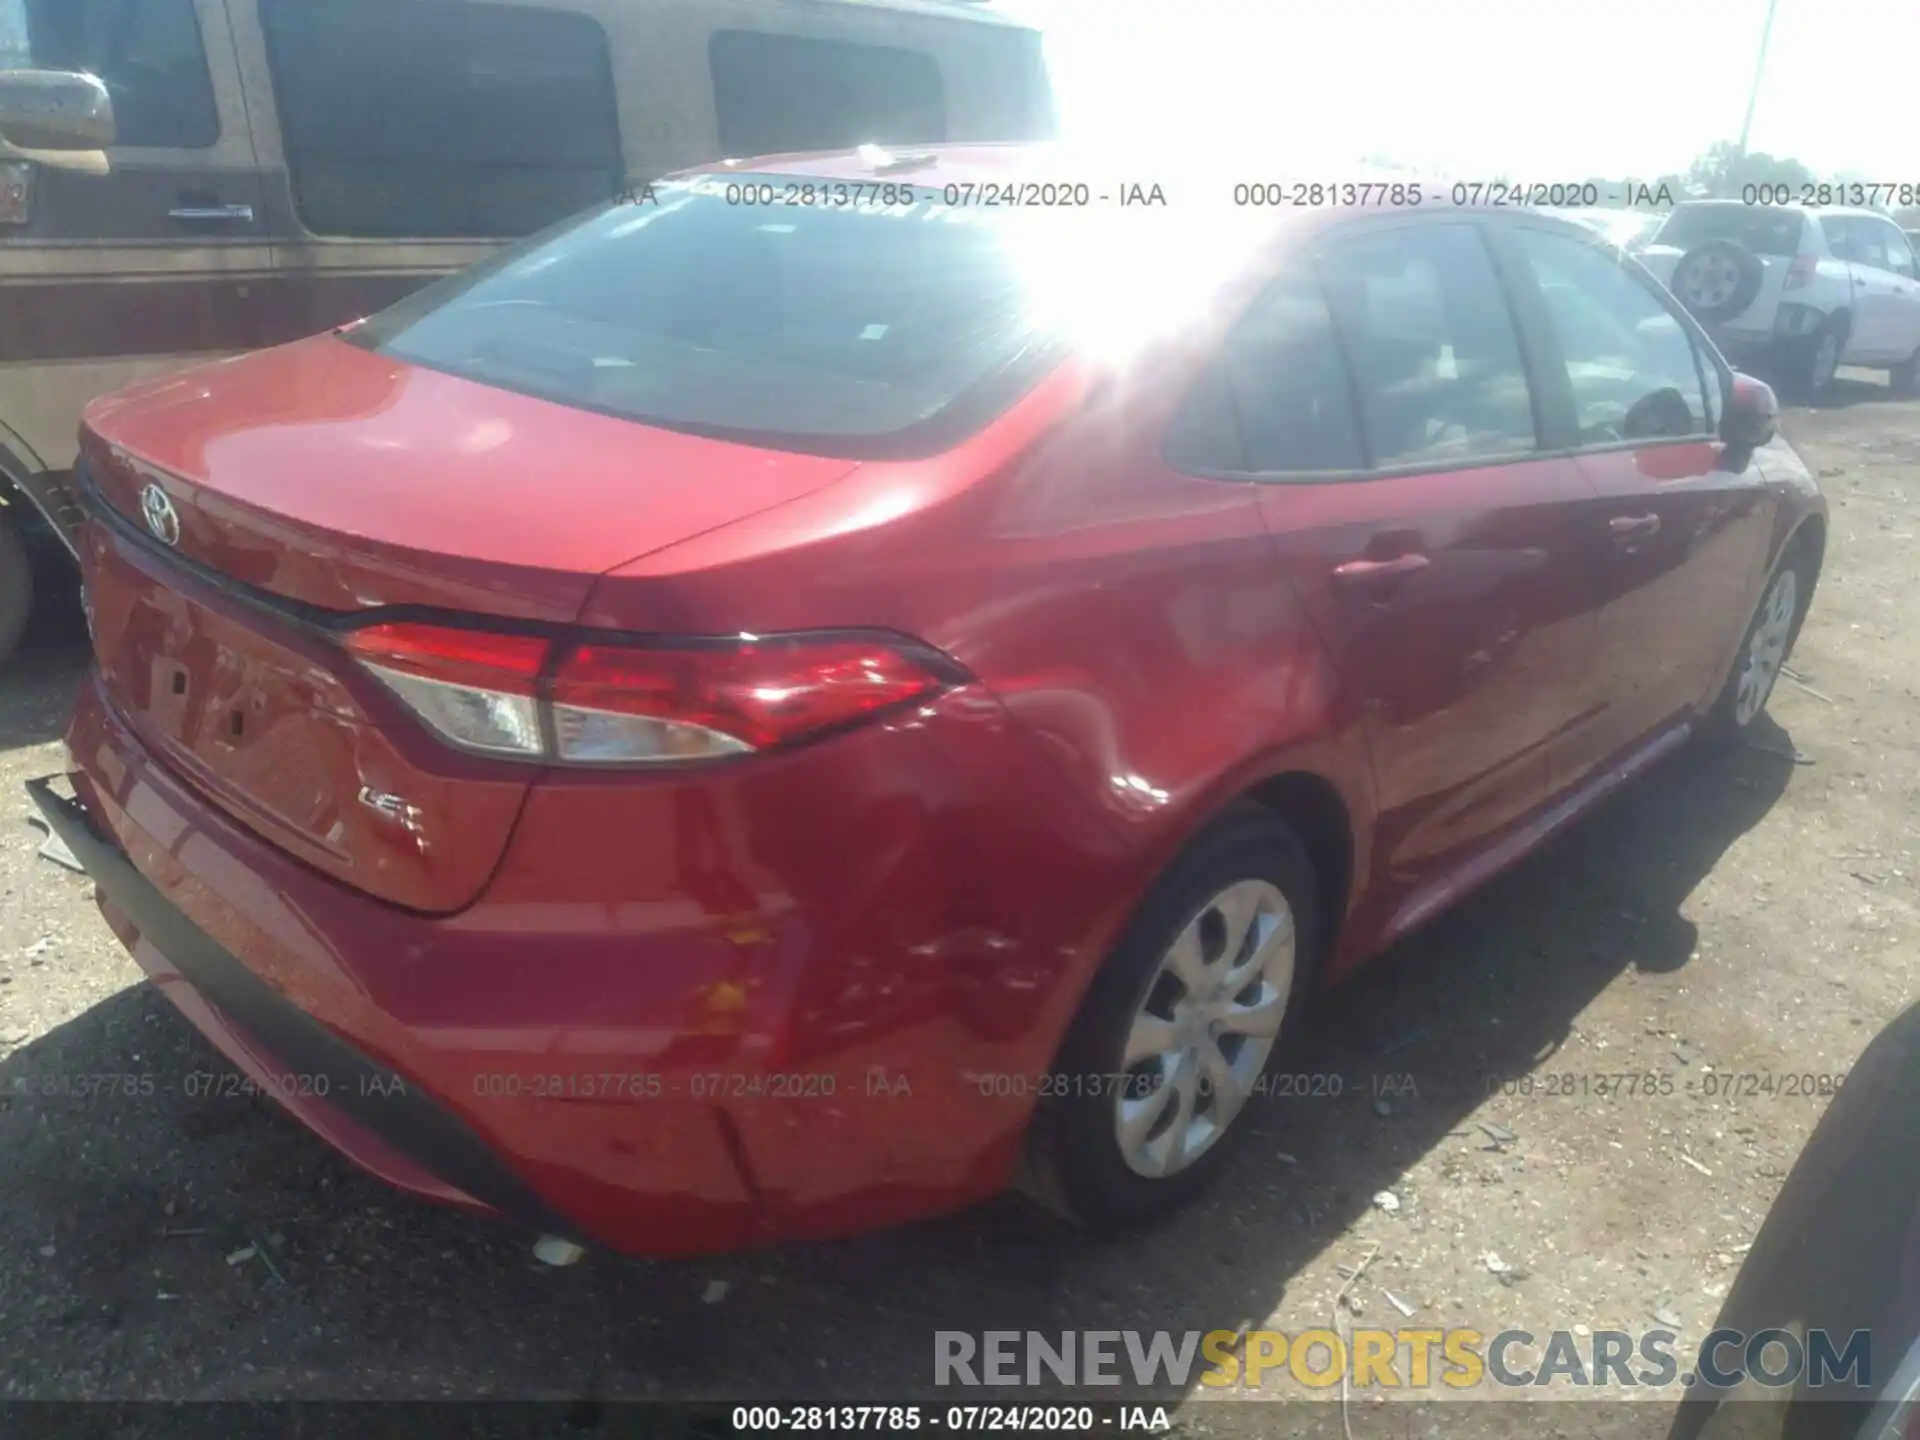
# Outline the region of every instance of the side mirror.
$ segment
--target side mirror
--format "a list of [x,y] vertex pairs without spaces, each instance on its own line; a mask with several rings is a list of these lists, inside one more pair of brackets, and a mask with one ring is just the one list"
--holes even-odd
[[27,69],[0,71],[0,139],[23,151],[99,151],[113,144],[116,130],[111,99],[103,82],[94,76],[72,72]]
[[1778,401],[1771,387],[1758,379],[1736,372],[1730,398],[1723,413],[1720,431],[1722,440],[1731,448],[1747,453],[1769,443],[1776,437],[1778,424]]

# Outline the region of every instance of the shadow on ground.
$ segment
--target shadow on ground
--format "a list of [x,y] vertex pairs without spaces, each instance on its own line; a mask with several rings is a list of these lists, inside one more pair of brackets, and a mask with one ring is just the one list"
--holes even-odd
[[1875,374],[1873,378],[1867,378],[1867,372],[1854,370],[1837,373],[1826,394],[1814,402],[1796,398],[1790,402],[1793,406],[1818,410],[1841,410],[1865,404],[1896,404],[1909,402],[1893,392],[1883,374]]
[[37,566],[35,604],[20,648],[10,660],[0,661],[0,752],[53,741],[63,734],[77,680],[88,660],[86,624],[69,566],[56,561]]
[[[963,1217],[878,1236],[698,1262],[626,1262],[604,1255],[559,1272],[532,1263],[522,1235],[398,1196],[353,1169],[261,1099],[188,1094],[187,1075],[228,1069],[148,987],[125,990],[0,1062],[0,1395],[216,1398],[457,1396],[736,1399],[744,1397],[952,1400],[931,1386],[935,1330],[1229,1329],[1270,1315],[1295,1274],[1412,1164],[1463,1125],[1501,1079],[1527,1073],[1554,1053],[1594,996],[1628,968],[1668,973],[1687,962],[1697,938],[1681,904],[1732,842],[1757,823],[1785,789],[1792,761],[1754,748],[1685,752],[1328,998],[1295,1069],[1340,1075],[1339,1098],[1266,1100],[1246,1150],[1203,1203],[1144,1236],[1093,1243],[1009,1199]],[[48,1095],[78,1076],[151,1076],[150,1091]],[[1411,1079],[1384,1119],[1374,1108],[1374,1076]]]

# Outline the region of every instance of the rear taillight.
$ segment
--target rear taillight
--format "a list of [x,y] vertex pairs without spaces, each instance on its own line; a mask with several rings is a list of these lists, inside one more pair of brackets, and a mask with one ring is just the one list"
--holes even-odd
[[1817,258],[1811,255],[1801,254],[1793,256],[1784,273],[1783,290],[1794,290],[1806,287],[1813,280],[1817,267]]
[[956,678],[932,656],[884,637],[742,637],[733,641],[651,646],[569,641],[406,623],[373,626],[350,632],[343,643],[350,654],[442,737],[460,748],[482,753],[578,765],[622,765],[712,758],[767,749],[833,730],[945,689]]
[[538,758],[546,754],[539,712],[538,688],[551,642],[541,637],[501,635],[436,626],[398,624],[375,626],[349,633],[345,648],[436,731],[463,748],[494,754]]

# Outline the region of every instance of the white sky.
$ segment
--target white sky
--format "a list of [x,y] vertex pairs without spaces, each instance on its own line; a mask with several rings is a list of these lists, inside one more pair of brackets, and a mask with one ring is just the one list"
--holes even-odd
[[[1314,179],[1309,167],[1375,154],[1458,178],[1554,182],[1679,172],[1714,140],[1738,138],[1768,0],[1315,0],[1027,0],[1018,10],[1045,27],[1065,132],[1101,143],[1164,143],[1173,135],[1265,157],[1273,179]],[[1913,0],[1779,0],[1749,147],[1798,158],[1823,175],[1845,170],[1864,180],[1920,184],[1920,4]]]

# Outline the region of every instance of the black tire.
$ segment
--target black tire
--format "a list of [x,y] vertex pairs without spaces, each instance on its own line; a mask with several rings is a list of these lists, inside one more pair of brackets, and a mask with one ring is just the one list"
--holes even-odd
[[[1752,304],[1765,279],[1764,263],[1748,248],[1733,240],[1721,239],[1706,242],[1685,253],[1674,267],[1670,291],[1702,323],[1715,323],[1733,318]],[[1724,266],[1731,266],[1735,278],[1730,291],[1713,290],[1710,294],[1702,294],[1704,287],[1695,283],[1695,276],[1704,271],[1723,271]]]
[[[1786,548],[1762,590],[1758,604],[1744,632],[1730,672],[1703,725],[1703,735],[1715,742],[1740,741],[1764,713],[1777,685],[1780,671],[1790,658],[1809,608],[1818,576],[1811,547],[1797,539]],[[1767,620],[1770,606],[1783,574],[1792,574],[1794,587],[1793,611],[1785,642],[1759,701],[1743,718],[1740,691],[1756,633]]]
[[[1784,387],[1794,399],[1807,403],[1823,401],[1831,394],[1834,375],[1844,350],[1850,327],[1848,318],[1843,314],[1833,316],[1822,328],[1787,349],[1783,357],[1782,376]],[[1830,360],[1826,347],[1831,345]]]
[[[1063,1043],[1053,1074],[1068,1082],[1052,1087],[1034,1113],[1022,1189],[1056,1213],[1094,1232],[1113,1232],[1154,1220],[1189,1202],[1209,1184],[1250,1132],[1259,1096],[1251,1097],[1197,1161],[1165,1178],[1149,1178],[1128,1167],[1115,1134],[1116,1095],[1110,1078],[1119,1075],[1127,1034],[1170,945],[1214,897],[1237,880],[1264,879],[1278,888],[1292,910],[1296,939],[1295,966],[1282,1026],[1267,1064],[1267,1074],[1294,1047],[1319,974],[1323,933],[1316,876],[1305,846],[1290,827],[1265,808],[1242,802],[1203,832],[1156,882],[1092,985]],[[1102,1077],[1102,1083],[1075,1086],[1070,1077]]]
[[1890,386],[1895,395],[1905,398],[1920,398],[1920,350],[1916,350],[1915,354],[1901,364],[1893,367],[1890,372]]
[[31,558],[15,517],[7,507],[0,505],[0,666],[4,666],[17,649],[33,605],[34,582]]

